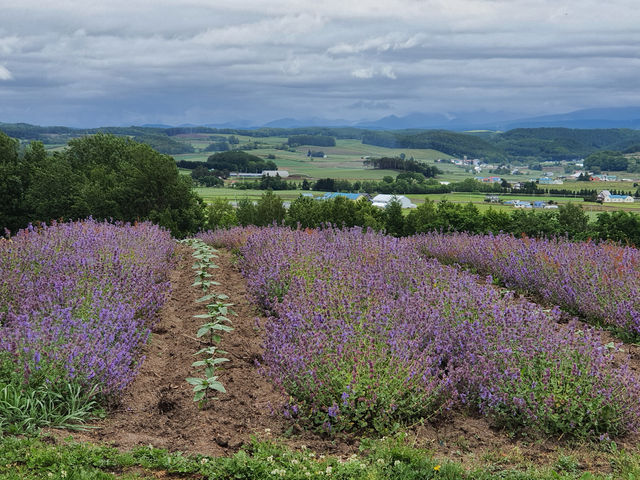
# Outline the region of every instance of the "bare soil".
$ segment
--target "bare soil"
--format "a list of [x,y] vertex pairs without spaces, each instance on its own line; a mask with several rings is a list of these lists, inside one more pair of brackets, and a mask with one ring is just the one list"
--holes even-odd
[[[216,262],[220,268],[212,270],[213,278],[222,284],[215,290],[229,296],[238,317],[232,317],[234,332],[224,333],[220,346],[231,361],[222,365],[220,379],[228,393],[220,394],[203,408],[194,403],[192,388],[184,379],[199,374],[191,365],[195,360],[194,353],[206,344],[195,336],[202,321],[193,316],[204,312],[203,305],[195,302],[203,292],[192,284],[195,278],[190,248],[179,245],[177,267],[171,276],[172,295],[161,311],[150,342],[145,349],[146,358],[136,379],[107,418],[95,424],[95,429],[73,434],[75,440],[108,444],[122,449],[150,445],[168,450],[217,456],[234,454],[254,437],[259,439],[272,438],[295,448],[304,445],[318,452],[346,457],[358,451],[360,437],[347,435],[330,438],[301,429],[279,414],[287,397],[260,374],[256,365],[262,354],[261,338],[266,320],[248,298],[245,281],[234,264],[231,253],[221,250]],[[608,454],[593,445],[570,444],[560,439],[529,438],[493,428],[485,419],[454,412],[446,418],[408,428],[409,437],[415,445],[427,448],[438,458],[449,458],[470,467],[490,464],[502,467],[553,464],[560,454],[575,456],[583,470],[595,472],[611,472]],[[640,436],[632,435],[617,441],[618,448],[638,453]],[[625,346],[631,354],[634,371],[640,371],[640,349],[636,346]],[[68,432],[51,431],[57,437],[68,436]]]

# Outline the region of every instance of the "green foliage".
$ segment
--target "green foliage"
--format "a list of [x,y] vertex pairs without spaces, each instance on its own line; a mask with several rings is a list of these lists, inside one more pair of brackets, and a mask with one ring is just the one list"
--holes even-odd
[[257,209],[253,201],[246,197],[244,197],[238,201],[238,203],[236,211],[236,215],[238,222],[241,226],[253,225],[257,225],[258,219],[257,214]]
[[134,136],[134,141],[148,145],[155,150],[162,154],[175,155],[189,153],[194,153],[194,148],[189,144],[174,140],[163,134],[144,133]]
[[228,142],[224,140],[218,140],[216,141],[211,143],[203,150],[206,152],[222,152],[230,150],[230,146]]
[[277,165],[272,161],[266,161],[261,158],[242,151],[229,151],[227,152],[222,152],[211,155],[207,160],[207,166],[211,169],[222,171],[228,171],[248,173],[260,173],[264,170],[277,170]]
[[[382,158],[376,158],[365,160],[363,165],[370,165],[374,168],[379,169],[387,169],[400,170],[419,173],[423,176],[422,180],[424,181],[424,177],[434,177],[441,172],[437,167],[428,165],[417,161],[412,158],[408,159],[397,157],[394,158],[384,157]],[[416,177],[407,177],[405,173],[405,176],[397,178],[397,180],[408,180],[406,179],[416,180]],[[419,181],[416,183],[423,183]]]
[[291,146],[307,145],[318,146],[335,146],[336,142],[334,137],[322,135],[307,135],[302,134],[298,135],[293,135],[288,138],[288,144]]
[[362,143],[392,148],[433,149],[454,156],[461,157],[465,155],[493,160],[503,160],[507,157],[500,149],[479,137],[472,135],[440,130],[428,130],[416,132],[368,132],[363,135]]
[[584,163],[585,170],[593,170],[598,168],[602,171],[626,171],[628,167],[629,163],[628,159],[619,152],[613,151],[599,151],[592,154],[585,158]]
[[212,174],[206,166],[203,163],[195,162],[198,163],[192,171],[190,175],[193,180],[198,184],[208,187],[220,186],[224,186],[224,180],[218,176]]
[[640,246],[640,215],[629,212],[621,211],[605,212],[599,214],[593,228],[596,237],[603,240],[610,240],[625,243],[630,243],[636,246]]
[[174,161],[169,157],[160,154],[147,145],[138,143],[126,138],[102,134],[70,140],[66,151],[47,157],[41,144],[34,144],[27,148],[22,158],[15,161],[15,155],[11,154],[12,164],[6,161],[0,162],[0,168],[7,168],[7,175],[2,177],[5,184],[4,192],[11,192],[13,201],[0,203],[0,219],[4,222],[0,226],[14,229],[24,227],[30,222],[58,219],[72,220],[92,216],[97,219],[110,219],[128,221],[148,219],[170,229],[175,236],[183,236],[197,231],[204,221],[201,201],[191,190],[191,180],[179,175]]
[[319,202],[309,197],[300,196],[292,202],[287,212],[286,219],[286,224],[292,228],[297,228],[298,226],[302,228],[314,228],[320,225],[323,221],[321,209]]
[[271,191],[268,191],[262,195],[256,207],[256,225],[261,226],[266,226],[274,223],[281,224],[285,218],[286,210],[284,207],[282,199]]
[[589,217],[580,206],[570,202],[563,205],[559,205],[557,217],[558,223],[558,229],[560,233],[565,233],[570,237],[576,239],[586,240],[589,223]]
[[566,160],[583,157],[599,150],[620,150],[626,148],[640,140],[640,132],[628,129],[580,129],[558,128],[520,128],[493,136],[490,141],[497,147],[501,148],[510,156],[519,159],[535,158],[549,160]]
[[13,361],[5,354],[0,354],[0,433],[23,434],[34,433],[43,427],[55,427],[71,429],[83,429],[82,423],[101,415],[102,413],[95,395],[87,391],[81,380],[69,383],[56,380],[65,376],[44,361],[34,365],[24,366],[32,371],[26,384],[22,372],[16,370]]
[[330,199],[319,201],[309,197],[300,196],[291,203],[285,218],[285,224],[293,228],[318,228],[326,224],[330,224],[342,227],[360,226],[377,230],[384,228],[385,222],[384,210],[373,206],[366,198],[355,201],[342,197],[337,197]]
[[[193,400],[201,406],[208,401],[212,399],[209,395],[214,392],[226,393],[226,389],[218,379],[217,368],[220,364],[230,361],[226,358],[215,357],[217,353],[226,353],[212,345],[220,341],[222,332],[230,332],[234,329],[225,323],[232,323],[226,315],[235,314],[229,307],[234,304],[223,302],[228,298],[225,294],[212,294],[205,295],[197,300],[197,303],[216,300],[206,305],[208,313],[195,315],[194,317],[208,320],[198,330],[196,336],[200,338],[206,335],[210,335],[210,345],[206,348],[201,349],[194,355],[208,354],[208,358],[194,362],[192,367],[204,367],[204,377],[190,377],[185,380],[193,387],[194,396]],[[194,239],[189,239],[184,242],[190,244],[194,249],[192,256],[197,260],[192,267],[197,272],[196,281],[192,286],[200,286],[205,293],[209,290],[210,284],[219,284],[210,280],[211,275],[207,271],[212,268],[218,268],[211,259],[217,257],[216,250],[200,240]]]
[[405,224],[402,212],[402,206],[399,200],[395,198],[390,202],[388,203],[384,210],[384,224],[387,234],[398,237],[403,235],[405,228]]
[[207,221],[206,225],[208,229],[225,228],[229,228],[238,224],[238,219],[236,213],[236,211],[227,199],[221,197],[213,199],[215,200],[208,206],[206,211]]
[[[604,392],[594,395],[594,386],[598,381],[593,374],[593,365],[591,356],[582,352],[574,350],[567,352],[562,361],[555,359],[547,358],[542,354],[529,360],[519,371],[520,381],[506,384],[502,388],[506,396],[521,399],[523,403],[515,407],[497,406],[490,415],[499,425],[514,429],[523,425],[534,427],[550,435],[570,435],[576,438],[587,438],[607,432],[618,436],[622,427],[624,414],[618,404],[608,403],[607,396]],[[554,400],[552,404],[544,404],[550,398]],[[563,379],[571,378],[570,383]],[[551,414],[546,413],[550,408]]]
[[28,179],[26,176],[26,170],[19,160],[18,149],[19,145],[17,141],[0,132],[0,233],[3,233],[1,229],[6,228],[10,230],[15,230],[22,225],[25,207],[24,200],[25,189]]
[[479,480],[604,480],[640,478],[640,460],[637,455],[614,451],[607,454],[613,474],[597,474],[584,471],[585,466],[572,456],[560,454],[552,468],[539,467],[523,470],[505,466],[509,459],[502,455],[489,465],[468,470],[458,463],[437,461],[429,451],[411,445],[406,436],[398,435],[384,440],[362,439],[359,453],[344,459],[321,455],[304,446],[295,450],[277,443],[254,440],[232,456],[214,457],[173,453],[150,446],[140,446],[129,452],[122,452],[112,447],[83,444],[71,441],[53,442],[46,437],[34,438],[0,437],[0,477],[9,480],[38,479],[96,480],[170,477],[208,479],[237,479],[242,480],[265,479],[300,480],[308,478],[335,478],[345,480],[413,480],[431,479],[454,480],[462,479]]

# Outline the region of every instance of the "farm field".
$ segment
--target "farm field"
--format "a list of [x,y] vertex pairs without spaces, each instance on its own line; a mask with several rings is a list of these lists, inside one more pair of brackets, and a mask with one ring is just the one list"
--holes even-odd
[[[148,224],[118,227],[88,221],[22,233],[0,243],[0,266],[4,278],[24,256],[27,265],[43,264],[45,274],[33,281],[4,283],[0,294],[9,308],[0,319],[2,352],[17,352],[14,341],[20,342],[21,363],[46,367],[77,341],[76,357],[85,370],[78,376],[117,393],[118,401],[102,420],[85,419],[95,428],[77,432],[46,428],[47,444],[5,434],[0,441],[0,477],[31,478],[72,471],[71,459],[92,458],[83,468],[123,475],[136,472],[145,478],[182,473],[183,478],[252,478],[248,468],[263,472],[259,478],[305,478],[301,465],[311,472],[343,478],[411,478],[408,472],[422,472],[418,478],[595,478],[623,478],[640,473],[640,453],[638,449],[640,348],[629,340],[623,345],[604,328],[592,330],[582,321],[566,323],[566,314],[535,304],[469,273],[422,257],[422,252],[442,244],[424,237],[397,239],[353,230],[300,231],[248,228],[199,236],[218,250],[203,257],[194,243],[176,243]],[[570,258],[563,264],[583,268],[576,281],[585,286],[592,271],[603,272],[585,295],[611,299],[611,318],[617,319],[615,289],[632,303],[636,297],[637,249],[582,252],[569,245],[568,251],[593,263]],[[225,392],[199,406],[187,378],[198,375],[196,352],[216,346],[227,360],[215,369]],[[201,335],[204,292],[222,293],[235,314],[218,341]],[[118,384],[118,369],[91,374],[101,363],[88,363],[84,351],[103,345],[124,358],[147,357]],[[119,330],[146,324],[142,347],[124,341],[127,336],[104,336],[105,343],[87,342],[79,328],[96,316],[95,332]],[[148,299],[129,310],[117,303],[124,293],[103,293],[118,283],[108,277],[137,284],[135,298]],[[546,272],[559,255],[541,243],[527,263]],[[73,302],[87,286],[104,285],[98,298],[109,298],[112,306]],[[61,330],[53,343],[39,334],[39,322],[57,324],[75,327]],[[469,250],[462,238],[443,260],[450,262]],[[30,288],[42,293],[20,306],[5,299],[25,298]],[[64,253],[70,247],[81,248],[87,265]],[[25,329],[23,309],[42,311]],[[626,283],[606,284],[624,266]],[[563,285],[562,278],[548,278],[539,283],[550,287]],[[578,296],[579,305],[597,306],[599,302]],[[145,294],[154,279],[161,280],[155,294]],[[638,306],[624,304],[632,322]],[[117,446],[120,451],[91,447],[92,443]],[[577,310],[589,321],[599,313]],[[552,263],[537,267],[533,259],[545,259]],[[103,280],[92,280],[91,272],[101,272]],[[490,274],[510,282],[505,272]],[[64,310],[50,307],[63,299]],[[33,460],[23,461],[25,448]]]
[[[397,156],[403,153],[408,157],[414,156],[417,160],[432,161],[438,158],[451,158],[444,153],[426,149],[394,149],[362,144],[359,140],[345,140],[337,139],[335,147],[321,147],[304,145],[296,147],[294,152],[274,148],[287,142],[287,137],[277,137],[255,138],[239,136],[240,142],[254,141],[259,143],[261,148],[246,150],[250,154],[265,158],[269,155],[276,155],[275,161],[279,169],[288,171],[290,175],[312,179],[325,178],[331,178],[351,180],[380,180],[386,175],[396,176],[397,172],[389,170],[376,170],[363,168],[363,158],[367,156]],[[200,152],[192,154],[174,155],[175,160],[205,161],[214,152]],[[328,158],[316,158],[310,159],[307,155],[309,150],[322,150]],[[197,148],[202,148],[201,141],[186,137],[181,140],[187,140]]]
[[[430,150],[385,148],[362,144],[359,140],[347,140],[337,139],[335,147],[325,147],[301,146],[296,148],[294,152],[274,148],[287,142],[287,137],[268,137],[264,138],[238,137],[241,143],[256,141],[261,147],[247,152],[265,158],[272,154],[279,168],[287,171],[298,181],[302,178],[314,179],[325,178],[345,179],[351,181],[379,181],[385,176],[395,177],[399,172],[391,170],[376,170],[363,167],[363,159],[368,156],[397,156],[404,154],[430,163],[439,158],[451,158],[441,152]],[[560,204],[571,202],[581,204],[590,219],[594,220],[599,212],[610,212],[620,210],[640,213],[640,202],[629,204],[598,204],[594,202],[584,202],[582,198],[577,196],[577,192],[583,189],[634,190],[633,182],[581,182],[569,181],[561,185],[540,186],[545,188],[576,192],[576,197],[556,196],[542,193],[538,195],[500,195],[503,200],[520,200],[533,202],[537,200],[550,201]],[[455,203],[473,203],[482,211],[492,208],[499,210],[512,211],[514,207],[484,202],[485,194],[449,193],[451,194],[407,195],[416,204],[423,203],[426,197],[436,202],[444,198]],[[256,200],[265,192],[257,190],[245,190],[237,191],[232,188],[196,188],[197,193],[208,203],[217,198],[225,198],[232,202],[245,197]],[[438,181],[459,182],[476,176],[451,163],[437,163],[437,167],[444,172],[437,177]],[[502,175],[508,182],[521,182],[540,177],[541,171],[526,171],[521,175]],[[211,154],[204,152],[194,154],[176,155],[176,159],[203,161]],[[291,191],[285,192],[275,192],[286,201],[291,201],[298,197],[300,192]],[[328,157],[310,159],[307,155],[308,150],[322,150]],[[202,148],[203,139],[184,136],[181,140],[190,141],[195,147]],[[548,167],[548,170],[557,170],[558,175],[563,173],[559,167]],[[181,170],[181,174],[188,175],[190,170]],[[317,195],[325,192],[313,192]]]

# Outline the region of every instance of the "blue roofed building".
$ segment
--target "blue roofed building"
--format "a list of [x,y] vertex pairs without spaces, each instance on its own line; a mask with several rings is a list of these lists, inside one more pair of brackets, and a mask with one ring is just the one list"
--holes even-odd
[[328,192],[316,199],[322,200],[326,200],[333,199],[339,197],[343,197],[355,201],[365,197],[369,201],[369,195],[364,193],[354,193],[332,192]]

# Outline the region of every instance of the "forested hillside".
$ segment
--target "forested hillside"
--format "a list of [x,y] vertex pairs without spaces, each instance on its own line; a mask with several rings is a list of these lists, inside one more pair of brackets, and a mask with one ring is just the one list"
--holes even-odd
[[[624,129],[520,128],[503,132],[486,131],[461,133],[443,130],[412,130],[378,131],[349,127],[269,128],[247,129],[199,127],[174,127],[168,128],[146,127],[105,127],[90,129],[75,129],[57,126],[43,127],[20,123],[16,124],[0,123],[0,131],[11,137],[26,141],[36,140],[48,144],[63,144],[73,138],[99,133],[107,133],[120,136],[127,136],[152,147],[161,153],[173,155],[194,152],[192,145],[175,138],[179,135],[199,134],[222,135],[241,135],[255,138],[278,137],[287,137],[290,145],[307,145],[334,146],[336,140],[352,139],[361,140],[363,144],[392,148],[431,149],[457,157],[481,158],[490,161],[556,161],[583,158],[595,152],[606,150],[617,152],[632,153],[640,150],[640,130]],[[224,148],[214,148],[212,143],[208,151],[224,150]]]

